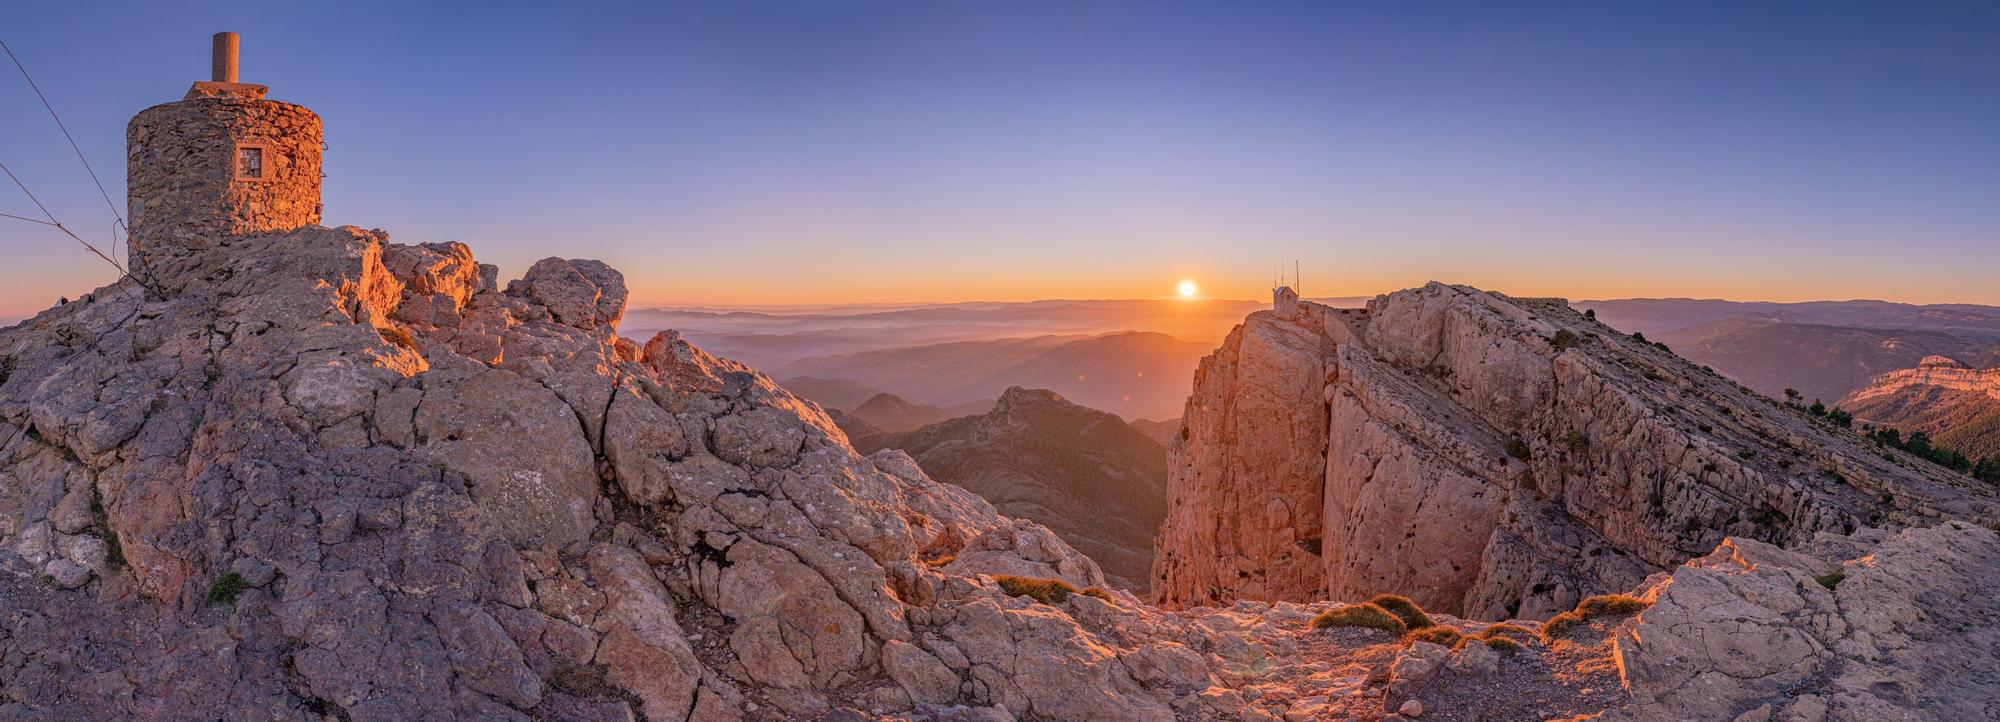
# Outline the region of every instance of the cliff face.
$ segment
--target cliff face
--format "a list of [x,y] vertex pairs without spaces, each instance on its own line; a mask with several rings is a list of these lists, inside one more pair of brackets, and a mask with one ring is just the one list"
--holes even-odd
[[1406,594],[1429,607],[1480,617],[1542,617],[1568,608],[1584,595],[1631,588],[1644,578],[1712,549],[1726,534],[1794,546],[1821,532],[1921,523],[1943,518],[1990,519],[2000,513],[1990,489],[1907,456],[1886,461],[1859,437],[1812,420],[1660,349],[1613,332],[1553,299],[1514,299],[1465,287],[1434,284],[1377,298],[1366,309],[1340,310],[1309,304],[1253,315],[1201,364],[1187,408],[1184,438],[1172,447],[1169,517],[1158,540],[1154,593],[1169,607],[1251,600],[1357,599],[1380,593]]
[[1862,421],[1927,433],[1936,445],[1960,451],[1975,460],[2000,455],[2000,368],[1974,369],[1947,357],[1924,358],[1918,367],[1885,373],[1838,403]]
[[908,452],[932,478],[972,490],[1005,515],[1042,523],[1100,564],[1111,584],[1143,593],[1150,578],[1152,540],[1165,514],[1166,449],[1112,414],[1076,405],[1049,391],[1016,387],[1005,390],[994,409],[986,414],[949,420],[912,431],[856,439],[858,450],[899,449]]

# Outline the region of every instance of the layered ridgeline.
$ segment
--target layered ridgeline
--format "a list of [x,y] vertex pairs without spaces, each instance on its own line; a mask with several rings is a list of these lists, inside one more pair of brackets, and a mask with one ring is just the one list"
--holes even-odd
[[[1639,590],[1641,599],[1592,602],[1546,634],[1433,614],[1419,642],[1379,606],[1254,602],[1168,613],[1103,584],[1099,568],[1040,525],[1005,518],[972,493],[930,480],[901,452],[859,456],[821,411],[751,370],[662,333],[639,345],[615,335],[626,297],[621,276],[598,262],[546,259],[505,287],[461,245],[393,246],[378,232],[310,227],[282,234],[223,239],[147,269],[157,296],[120,282],[0,332],[0,716],[9,720],[343,720],[986,722],[1367,719],[1404,709],[1431,719],[1728,718],[1760,709],[1874,720],[1896,709],[1935,719],[1972,719],[1994,704],[1993,625],[1964,625],[2000,613],[1991,578],[2000,536],[1970,524],[1832,540],[1794,554],[1742,539]],[[1943,490],[1897,490],[1886,521],[1959,511]],[[1857,454],[1834,467],[1870,485],[1892,474]],[[1412,425],[1469,422],[1471,415],[1442,406],[1399,420]],[[1263,315],[1230,346],[1240,352],[1279,323]],[[1284,409],[1246,383],[1235,409]],[[1284,333],[1307,349],[1332,350],[1308,333]],[[1412,339],[1437,328],[1405,316]]]
[[1781,322],[1764,319],[1738,318],[1647,336],[1668,344],[1677,355],[1714,368],[1755,391],[1783,399],[1787,388],[1797,391],[1805,404],[1818,400],[1830,405],[1845,395],[1867,386],[1875,376],[1891,371],[1912,368],[1931,355],[1969,356],[1993,345],[1988,341],[1969,339],[1944,332],[1906,329],[1872,329]]
[[1592,594],[1625,590],[1737,536],[1792,548],[1824,532],[1934,524],[1941,519],[1991,520],[2000,515],[1993,488],[1904,454],[1885,454],[1864,438],[1755,393],[1658,347],[1614,332],[1556,299],[1518,299],[1460,286],[1434,284],[1381,297],[1360,310],[1294,302],[1250,316],[1200,367],[1171,465],[1169,515],[1158,541],[1154,593],[1170,609],[1235,600],[1363,599],[1382,591],[1408,595],[1428,607],[1484,618],[1549,616]]
[[898,449],[908,452],[932,478],[968,489],[994,504],[1001,514],[1041,522],[1101,565],[1112,584],[1143,593],[1150,579],[1153,538],[1166,512],[1166,448],[1112,414],[1077,405],[1050,391],[1016,387],[1005,390],[994,409],[984,414],[954,419],[910,431],[854,439],[859,450]]
[[2000,457],[2000,367],[1976,369],[1951,358],[1936,356],[1923,359],[1918,367],[1885,373],[1838,403],[1853,413],[1860,422],[1894,427],[1906,432],[1923,431],[1936,446],[1957,451],[1974,460]]

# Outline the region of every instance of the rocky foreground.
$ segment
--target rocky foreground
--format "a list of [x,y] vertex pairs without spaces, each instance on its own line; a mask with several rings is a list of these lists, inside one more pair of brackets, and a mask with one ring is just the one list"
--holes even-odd
[[[1647,580],[1636,599],[1579,613],[1546,634],[1530,629],[1512,644],[1313,622],[1371,611],[1363,604],[1256,602],[1166,612],[1103,584],[1098,566],[1039,525],[1005,518],[972,493],[932,481],[899,452],[860,457],[826,416],[756,373],[662,333],[640,346],[615,335],[626,297],[620,275],[598,262],[545,259],[506,287],[461,244],[393,245],[379,231],[313,228],[228,242],[150,269],[159,297],[122,282],[0,333],[0,720],[756,720],[1062,720],[1577,719],[1977,719],[1996,715],[1993,570],[2000,569],[2000,538],[1982,525],[1947,523],[1897,533],[1795,534],[1790,552],[1754,540],[1722,539],[1716,553]],[[1882,503],[1883,522],[1948,515],[1958,506]],[[1476,637],[1492,626],[1438,614],[1433,625]]]

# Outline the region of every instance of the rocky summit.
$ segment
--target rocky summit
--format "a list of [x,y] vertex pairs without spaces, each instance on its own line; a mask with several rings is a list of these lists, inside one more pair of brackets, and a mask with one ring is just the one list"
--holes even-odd
[[[1981,525],[1950,523],[1899,532],[1809,533],[1873,520],[1889,526],[1991,510],[1920,471],[1832,445],[1792,465],[1841,472],[1844,481],[1786,492],[1763,459],[1780,440],[1838,438],[1738,406],[1733,423],[1686,395],[1682,407],[1727,430],[1767,429],[1751,457],[1641,412],[1689,376],[1629,383],[1670,358],[1619,339],[1589,339],[1571,356],[1469,334],[1483,324],[1542,332],[1586,327],[1555,305],[1526,307],[1440,286],[1404,298],[1437,300],[1444,323],[1389,298],[1366,315],[1379,348],[1407,350],[1370,361],[1339,327],[1259,315],[1206,367],[1181,454],[1199,452],[1229,415],[1328,407],[1327,385],[1303,396],[1251,383],[1272,363],[1360,394],[1362,377],[1401,380],[1398,415],[1355,428],[1410,468],[1446,469],[1410,437],[1479,418],[1453,398],[1481,398],[1532,423],[1560,382],[1606,408],[1584,447],[1612,458],[1638,434],[1685,441],[1688,472],[1715,464],[1704,484],[1668,483],[1673,518],[1726,519],[1721,492],[1788,517],[1728,527],[1790,548],[1626,517],[1632,538],[1661,541],[1559,559],[1554,545],[1592,530],[1585,516],[1546,526],[1498,518],[1526,578],[1570,580],[1577,591],[1621,577],[1577,560],[1609,556],[1636,575],[1698,538],[1715,537],[1716,553],[1645,581],[1637,597],[1587,600],[1541,629],[1530,618],[1499,626],[1445,613],[1495,605],[1382,572],[1437,609],[1429,616],[1408,601],[1327,601],[1332,584],[1299,599],[1166,611],[1104,585],[1100,568],[1039,524],[1006,518],[973,493],[930,480],[905,453],[857,454],[826,415],[752,371],[663,332],[640,345],[615,334],[626,299],[622,276],[599,262],[545,259],[505,286],[461,244],[394,245],[378,230],[310,228],[221,240],[150,265],[146,285],[121,281],[0,333],[0,720],[55,720],[980,721],[1671,719],[1800,719],[1965,719],[1993,713],[1992,593],[1969,576],[1993,570],[2000,538]],[[1522,423],[1527,460],[1509,458],[1500,430],[1469,437],[1457,464],[1542,474],[1540,518],[1559,519],[1563,498],[1644,512],[1586,477],[1564,475],[1548,437],[1567,429]],[[1236,489],[1243,527],[1210,551],[1242,566],[1245,544],[1283,539],[1287,556],[1331,558],[1301,521],[1308,498]],[[1276,456],[1243,462],[1288,470],[1350,443],[1295,413],[1243,424]],[[1345,511],[1317,517],[1419,532],[1430,547],[1382,548],[1438,574],[1467,559],[1406,517]],[[1340,579],[1337,566],[1293,564],[1298,579]],[[1522,377],[1529,356],[1556,359],[1554,375]],[[1184,544],[1163,565],[1191,570]],[[1243,393],[1217,395],[1225,373]],[[1337,415],[1369,408],[1333,399]]]
[[1858,434],[1749,390],[1640,337],[1620,334],[1557,299],[1514,298],[1467,287],[1437,283],[1380,297],[1359,310],[1282,299],[1277,310],[1254,313],[1199,368],[1180,440],[1172,448],[1169,516],[1159,537],[1153,592],[1169,607],[1261,600],[1364,599],[1379,592],[1407,595],[1425,606],[1478,618],[1547,618],[1591,595],[1630,590],[1649,576],[1705,554],[1731,535],[1793,548],[1823,533],[1929,525],[1952,518],[1988,524],[2000,516],[1994,488],[1907,454],[1886,452]]

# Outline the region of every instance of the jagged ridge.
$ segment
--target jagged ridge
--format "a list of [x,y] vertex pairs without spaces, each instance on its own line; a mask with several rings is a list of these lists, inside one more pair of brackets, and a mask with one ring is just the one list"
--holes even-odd
[[[1306,621],[1336,604],[1259,603],[1164,613],[1123,592],[1039,602],[1005,595],[992,573],[1059,578],[1080,589],[1103,583],[1096,566],[1039,525],[1003,518],[976,495],[928,480],[905,454],[856,455],[825,416],[756,373],[662,333],[641,346],[614,335],[626,295],[619,274],[597,262],[544,259],[506,288],[461,245],[394,246],[378,231],[308,228],[285,234],[226,240],[151,268],[163,298],[120,283],[0,332],[0,607],[0,719],[562,720],[1130,720],[1370,719],[1423,693],[1435,720],[1495,708],[1478,697],[1492,678],[1524,686],[1522,715],[1589,715],[1669,697],[1665,686],[1609,692],[1610,629],[1593,628],[1583,647],[1529,648],[1517,662],[1417,645],[1407,651],[1390,636],[1308,630]],[[1924,569],[1990,568],[1992,532],[1966,528]],[[1891,580],[1908,601],[1963,589],[1930,572]],[[1959,677],[1991,676],[1992,659],[1970,658]],[[1867,591],[1872,571],[1856,566],[1848,583]],[[1971,692],[1945,690],[1949,703],[1979,703]],[[1907,604],[1887,613],[1921,620]]]
[[1728,534],[1794,547],[1825,531],[2000,517],[1993,489],[1906,455],[1885,458],[1858,436],[1784,407],[1651,344],[1614,332],[1555,299],[1520,299],[1437,283],[1377,298],[1364,309],[1334,309],[1309,303],[1252,315],[1201,367],[1186,411],[1185,441],[1173,447],[1170,513],[1160,538],[1154,590],[1169,607],[1247,599],[1355,599],[1381,592],[1405,593],[1430,607],[1481,617],[1546,617],[1591,594],[1623,590],[1712,548]]

